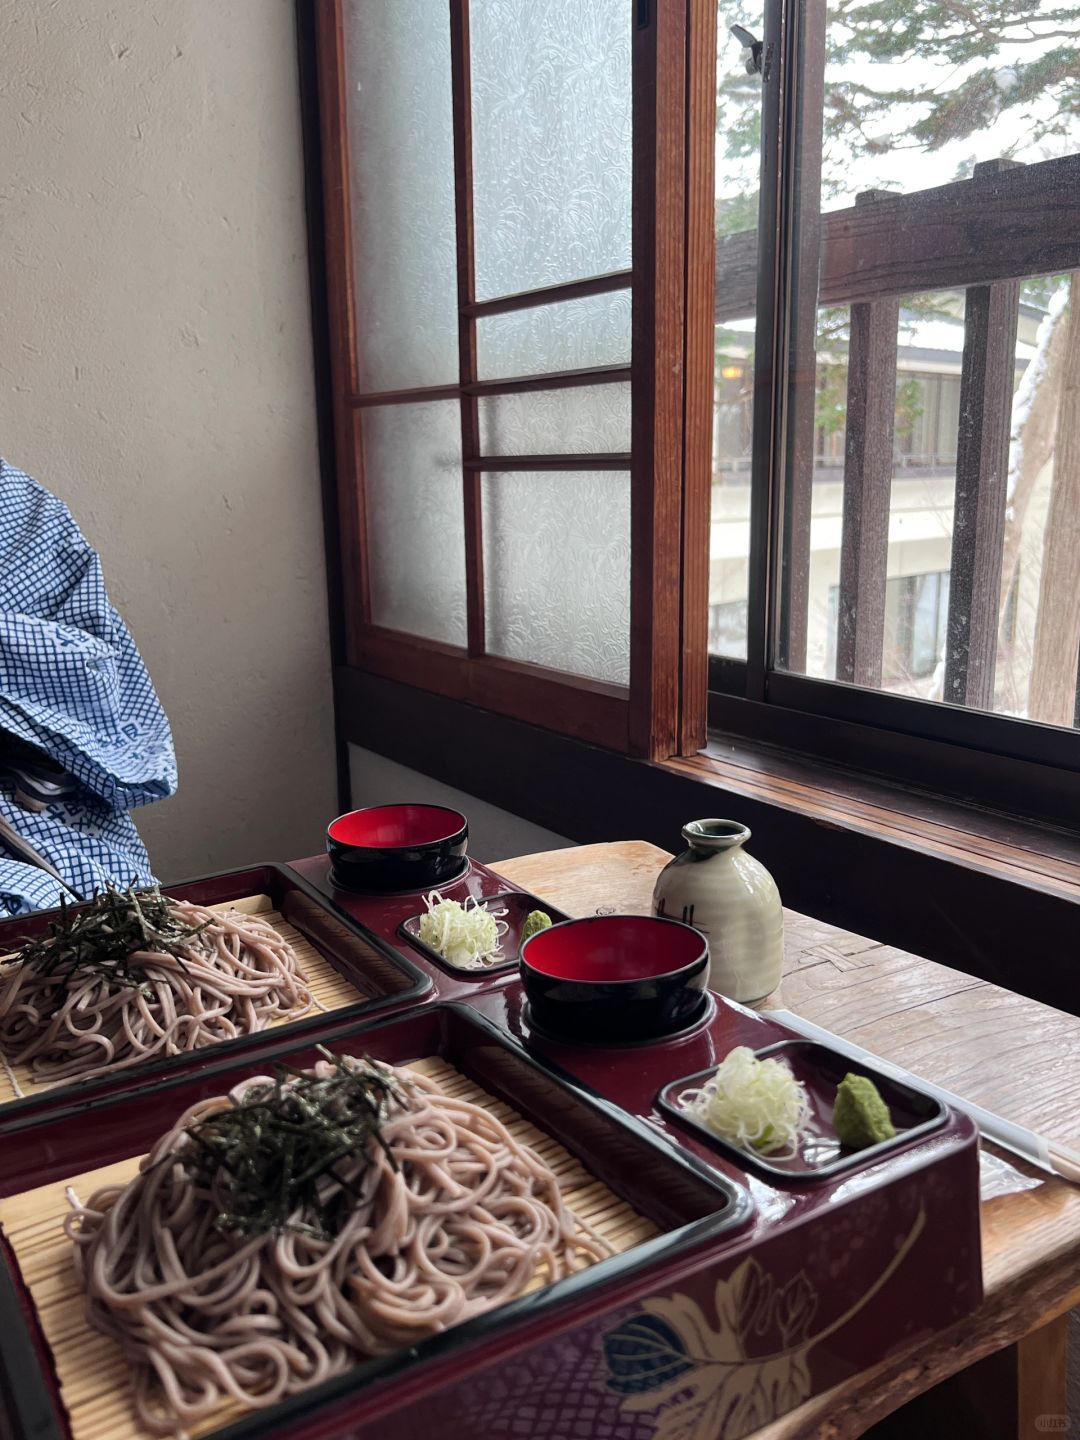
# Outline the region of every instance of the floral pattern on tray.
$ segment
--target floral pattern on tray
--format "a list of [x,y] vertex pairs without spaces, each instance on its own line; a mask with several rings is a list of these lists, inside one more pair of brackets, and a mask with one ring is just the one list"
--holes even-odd
[[642,1310],[605,1335],[603,1345],[610,1389],[625,1396],[621,1408],[624,1414],[659,1409],[653,1440],[712,1440],[721,1433],[728,1440],[739,1440],[799,1405],[812,1394],[809,1354],[812,1348],[850,1322],[901,1266],[925,1227],[926,1212],[921,1206],[911,1227],[888,1266],[869,1289],[842,1315],[817,1331],[811,1331],[821,1298],[803,1270],[780,1287],[753,1257],[744,1260],[726,1280],[717,1281],[714,1294],[715,1323],[709,1320],[697,1302],[685,1294],[647,1300]]

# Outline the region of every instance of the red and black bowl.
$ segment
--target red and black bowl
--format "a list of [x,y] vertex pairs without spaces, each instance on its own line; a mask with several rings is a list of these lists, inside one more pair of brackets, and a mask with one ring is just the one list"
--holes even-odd
[[463,813],[444,806],[422,804],[396,804],[369,807],[349,812],[332,821],[327,830],[327,850],[330,857],[332,882],[339,888],[368,893],[425,892],[461,878],[467,870],[468,823]]
[[553,1036],[595,1042],[613,1043],[665,1038],[695,1023],[707,1005],[709,950],[707,939],[690,925],[669,918],[635,915],[612,915],[570,920],[539,932],[526,941],[521,952],[521,972],[533,1026]]

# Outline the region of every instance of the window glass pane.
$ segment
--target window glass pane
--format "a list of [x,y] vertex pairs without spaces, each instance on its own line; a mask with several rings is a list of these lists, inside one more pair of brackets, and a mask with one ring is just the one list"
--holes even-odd
[[578,386],[480,398],[479,411],[482,452],[485,456],[629,452],[631,440],[631,400],[629,383],[615,383],[599,386]]
[[1080,274],[1033,277],[1021,284],[1018,335],[1018,381],[1012,407],[1002,570],[998,601],[1000,620],[993,706],[998,712],[1061,724],[1076,723],[1075,701],[1070,709],[1075,662],[1072,652],[1076,621],[1070,597],[1075,595],[1079,570],[1077,537],[1080,520],[1080,411],[1074,379],[1080,371]]
[[915,577],[915,591],[912,603],[912,630],[910,668],[912,677],[917,680],[934,676],[943,658],[949,579],[948,573]]
[[730,29],[737,24],[760,37],[763,20],[762,0],[721,0],[718,14],[716,174],[716,215],[717,253],[710,551],[710,653],[736,658],[746,657],[750,531],[750,480],[753,420],[755,267],[757,245],[761,87],[760,77],[746,74],[745,50]]
[[455,383],[458,377],[457,306],[452,107],[448,8],[419,0],[345,0],[346,83],[353,265],[357,318],[359,382],[361,392]]
[[470,7],[476,281],[477,297],[483,299],[628,268],[631,256],[631,0],[474,0]]
[[490,474],[483,475],[484,570],[487,646],[491,653],[620,684],[627,684],[629,671],[630,527],[630,484],[628,472],[546,471]]
[[[784,507],[789,523],[781,566],[776,655],[782,669],[1064,725],[1075,724],[1080,629],[1074,536],[1080,532],[1080,408],[1071,403],[1067,378],[1080,363],[1080,230],[1061,221],[1073,193],[1080,130],[1074,87],[1080,40],[1076,0],[1021,0],[942,7],[906,2],[882,25],[880,7],[835,0],[826,7],[803,4],[802,117],[797,176],[796,269],[804,287],[792,302],[801,353],[791,368]],[[730,126],[753,124],[749,100]]]
[[[959,402],[959,373],[964,341],[964,299],[960,293],[945,292],[903,297],[897,307],[892,350],[895,360],[891,466],[877,477],[887,503],[887,530],[875,551],[867,540],[866,551],[878,565],[885,555],[885,608],[881,639],[884,667],[880,682],[885,689],[941,699],[943,673],[938,673],[936,695],[925,686],[909,691],[910,658],[890,669],[890,623],[899,602],[892,578],[914,571],[948,575],[952,546]],[[854,527],[857,489],[845,481],[848,434],[850,311],[846,306],[819,310],[816,340],[816,376],[808,584],[806,593],[805,674],[821,678],[836,679],[841,601],[840,575],[845,526]],[[849,629],[862,623],[845,605]],[[944,657],[945,631],[941,628],[941,652],[931,669]],[[851,434],[853,446],[862,436]]]
[[457,645],[466,644],[464,533],[460,411],[455,401],[368,407],[360,411],[364,481],[368,518],[368,548],[373,623]]
[[629,365],[631,354],[631,294],[620,290],[477,319],[477,371],[479,379],[493,379],[602,366]]
[[744,599],[709,605],[709,653],[724,655],[745,654],[748,624],[748,604]]
[[887,580],[885,607],[883,681],[890,690],[927,699],[941,700],[949,581],[948,573],[897,576]]

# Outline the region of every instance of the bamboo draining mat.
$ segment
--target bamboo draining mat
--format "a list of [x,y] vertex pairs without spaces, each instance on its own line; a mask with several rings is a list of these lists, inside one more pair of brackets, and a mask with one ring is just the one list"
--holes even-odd
[[[99,1186],[125,1182],[137,1172],[139,1160],[134,1158],[0,1201],[0,1221],[33,1300],[45,1339],[52,1354],[74,1440],[141,1440],[149,1434],[138,1425],[130,1406],[128,1370],[115,1343],[89,1327],[84,1317],[82,1293],[72,1264],[72,1244],[63,1233],[62,1222],[69,1209],[65,1193],[69,1185],[84,1203]],[[567,1205],[594,1233],[604,1238],[616,1253],[623,1253],[658,1234],[657,1227],[588,1173],[564,1148],[438,1056],[412,1062],[409,1067],[434,1079],[449,1095],[479,1104],[502,1122],[516,1139],[530,1145],[559,1177]],[[228,1400],[207,1423],[190,1431],[192,1436],[203,1435],[235,1419],[243,1408]],[[530,1289],[544,1283],[540,1276]]]
[[[291,946],[316,1002],[315,1007],[301,1018],[309,1018],[321,1010],[332,1011],[356,1004],[366,998],[347,980],[274,908],[271,898],[266,895],[254,895],[210,907],[217,910],[234,910],[249,914],[256,914],[271,925]],[[18,1098],[18,1092],[12,1082],[12,1076],[24,1095],[40,1093],[50,1087],[34,1081],[28,1064],[11,1066],[0,1064],[0,1105]],[[290,1023],[290,1016],[282,1016],[269,1028]],[[77,1078],[56,1083],[67,1085],[78,1084]]]

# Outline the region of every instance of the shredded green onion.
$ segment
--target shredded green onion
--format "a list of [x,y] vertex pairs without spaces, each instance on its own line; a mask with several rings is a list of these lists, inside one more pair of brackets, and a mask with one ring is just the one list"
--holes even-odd
[[711,1078],[700,1088],[685,1091],[679,1101],[681,1109],[715,1134],[743,1148],[751,1148],[777,1159],[792,1158],[797,1152],[799,1138],[809,1129],[811,1112],[804,1084],[796,1079],[785,1060],[768,1057],[759,1060],[748,1046],[733,1048]]
[[499,944],[508,927],[499,917],[507,913],[505,907],[497,909],[484,905],[474,896],[467,897],[464,903],[446,899],[436,890],[424,897],[428,912],[420,918],[419,939],[451,964],[464,969],[478,969],[501,963],[506,958],[500,953]]

